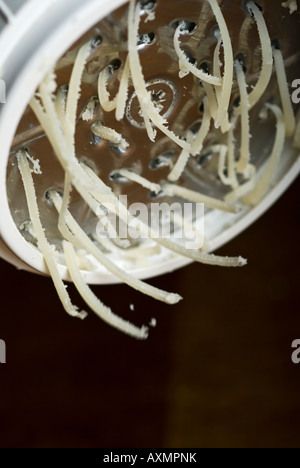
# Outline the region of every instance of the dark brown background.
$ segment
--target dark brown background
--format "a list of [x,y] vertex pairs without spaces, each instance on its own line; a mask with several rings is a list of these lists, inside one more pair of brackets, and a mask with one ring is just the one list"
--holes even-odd
[[[1,283],[0,337],[7,342],[7,365],[0,365],[0,447],[7,447],[205,447],[300,447],[300,367],[291,363],[291,342],[300,337],[299,288],[300,234],[299,195],[299,180],[270,212],[238,238],[222,249],[224,254],[241,254],[249,258],[249,266],[243,269],[229,270],[195,265],[151,282],[178,292],[185,296],[184,302],[174,308],[163,305],[121,286],[95,288],[100,297],[117,312],[139,323],[146,323],[155,315],[159,324],[146,343],[136,342],[103,324],[91,313],[85,323],[69,318],[63,311],[49,280],[18,271],[4,263],[0,263]],[[130,303],[135,303],[136,313],[130,312]]]

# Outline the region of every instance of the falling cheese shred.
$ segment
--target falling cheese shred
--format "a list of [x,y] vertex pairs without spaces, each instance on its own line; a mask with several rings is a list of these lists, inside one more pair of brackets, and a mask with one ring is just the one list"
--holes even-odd
[[85,300],[88,305],[100,318],[111,326],[128,335],[140,340],[144,340],[148,338],[148,327],[139,328],[136,326],[114,314],[111,309],[105,306],[91,290],[84,280],[82,276],[78,265],[76,253],[72,244],[64,241],[63,244],[66,261],[71,278],[75,285],[78,291]]
[[282,3],[282,6],[286,8],[289,8],[290,12],[290,14],[292,14],[298,10],[297,0],[287,0],[287,1]]
[[[83,248],[96,258],[99,262],[102,265],[115,276],[120,279],[126,284],[143,293],[163,302],[170,304],[177,304],[181,299],[179,295],[163,291],[135,278],[121,269],[114,263],[110,260],[108,256],[101,251],[97,247],[89,237],[78,224],[67,209],[64,216],[64,221],[65,225],[76,238]],[[62,211],[62,202],[59,195],[55,192],[51,192],[51,198],[58,212]]]

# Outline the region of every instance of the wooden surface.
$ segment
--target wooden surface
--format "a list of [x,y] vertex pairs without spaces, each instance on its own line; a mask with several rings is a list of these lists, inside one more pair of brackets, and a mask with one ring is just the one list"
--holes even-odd
[[[0,365],[0,447],[300,447],[300,367],[291,363],[291,342],[300,337],[299,287],[300,234],[299,197],[299,180],[268,214],[238,238],[222,249],[223,254],[241,254],[249,258],[249,266],[243,269],[231,270],[194,265],[171,275],[156,279],[152,283],[181,293],[186,299],[179,305],[172,308],[148,299],[124,286],[96,287],[98,295],[117,312],[141,324],[156,316],[158,324],[147,343],[139,343],[105,326],[91,313],[85,323],[65,316],[49,280],[18,271],[4,263],[0,263],[1,285],[0,335],[7,343],[7,365]],[[135,304],[135,312],[130,312],[130,304]]]

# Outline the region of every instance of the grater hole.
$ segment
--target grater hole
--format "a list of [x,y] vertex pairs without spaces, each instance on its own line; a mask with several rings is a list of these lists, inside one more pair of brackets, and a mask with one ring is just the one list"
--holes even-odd
[[128,183],[129,181],[126,177],[122,176],[118,171],[112,171],[109,176],[109,178],[112,182],[123,183]]
[[214,26],[211,31],[211,34],[213,38],[217,41],[219,40],[221,32],[220,34],[220,28],[218,26]]
[[164,192],[162,191],[158,192],[158,193],[151,191],[150,191],[148,196],[151,201],[156,200],[164,196]]
[[117,59],[112,60],[108,66],[109,68],[110,73],[112,74],[116,71],[120,69],[122,65],[122,61],[120,59],[116,58]]
[[202,168],[206,166],[206,165],[213,159],[214,153],[211,151],[203,154],[199,157],[197,163],[200,168]]
[[54,206],[52,199],[52,196],[53,192],[59,195],[61,199],[62,197],[63,199],[63,190],[59,189],[55,187],[51,187],[53,188],[50,188],[45,192],[44,197],[48,205],[52,207]]
[[272,48],[278,50],[282,49],[281,48],[280,41],[278,39],[274,39],[273,41],[272,39],[271,45],[272,43]]
[[149,168],[154,171],[172,165],[172,160],[174,157],[174,152],[170,151],[168,152],[166,152],[161,155],[158,156],[153,159],[152,160],[149,165]]
[[197,121],[190,126],[189,130],[195,135],[197,135],[200,129],[202,124],[202,120],[199,120]]
[[175,21],[171,24],[171,28],[175,29],[176,30],[180,25],[180,29],[182,33],[183,34],[191,34],[196,31],[197,26],[198,25],[194,22],[184,19],[180,19]]
[[195,57],[188,51],[184,51],[185,55],[188,60],[192,65],[196,65],[196,61],[197,62]]
[[206,63],[205,61],[201,63],[199,67],[200,70],[207,74],[211,73],[210,72],[209,66],[207,62]]
[[126,148],[120,143],[121,144],[114,143],[116,142],[109,141],[108,143],[108,147],[118,156],[124,156],[128,151],[128,147]]
[[236,59],[240,64],[243,68],[244,73],[246,74],[247,72],[247,68],[245,63],[245,61],[246,63],[244,54],[240,53],[236,56]]
[[91,41],[91,45],[92,49],[96,49],[97,48],[101,45],[103,41],[102,36],[98,35],[94,37]]
[[254,3],[260,11],[261,12],[265,11],[264,10],[263,8],[259,3],[250,1],[249,0],[245,0],[247,1],[244,1],[244,6],[245,4],[246,9],[252,18],[253,16],[254,18],[253,10],[252,12],[251,5],[249,4]]
[[145,12],[153,11],[156,8],[157,4],[157,0],[141,0],[140,3],[141,10]]
[[151,45],[155,42],[156,38],[156,36],[154,32],[149,32],[151,33],[145,33],[140,35],[137,42],[137,46],[140,48]]
[[97,146],[98,146],[102,143],[103,139],[91,131],[91,144]]
[[234,108],[238,108],[240,106],[241,100],[239,96],[234,100],[233,105]]

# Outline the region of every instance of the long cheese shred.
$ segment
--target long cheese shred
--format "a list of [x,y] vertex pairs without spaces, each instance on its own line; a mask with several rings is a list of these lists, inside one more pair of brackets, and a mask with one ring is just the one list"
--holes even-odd
[[[189,160],[191,155],[190,152],[186,151],[187,150],[182,150],[176,163],[168,176],[168,180],[172,181],[173,182],[178,181],[181,176],[183,173]],[[188,143],[192,143],[193,139],[193,135],[192,132],[188,132],[187,137],[187,139]]]
[[173,184],[167,184],[163,186],[164,193],[169,196],[178,196],[189,201],[196,203],[202,203],[208,207],[232,213],[236,213],[236,208],[227,204],[221,200],[207,196],[195,191]]
[[[171,304],[177,304],[181,299],[179,295],[163,291],[133,277],[120,268],[113,262],[109,258],[105,253],[101,252],[94,243],[78,224],[68,210],[65,211],[63,222],[76,238],[83,248],[96,258],[104,267],[118,278],[135,289],[158,300]],[[54,190],[51,194],[51,198],[58,212],[60,212],[62,208],[62,202],[60,197]]]
[[248,196],[246,198],[247,203],[254,205],[258,203],[262,198],[265,194],[270,185],[275,172],[281,157],[283,151],[285,139],[285,126],[284,117],[282,112],[280,108],[276,105],[266,104],[267,108],[271,110],[275,116],[277,121],[277,125],[276,136],[271,156],[270,157],[265,170],[262,176],[258,182],[253,192]]
[[295,132],[296,125],[296,121],[295,117],[291,98],[287,82],[287,79],[284,62],[281,50],[275,48],[273,49],[274,61],[277,75],[279,91],[280,91],[281,101],[283,109],[285,123],[286,129],[286,137],[288,138],[293,136]]
[[254,190],[256,182],[254,177],[253,176],[250,180],[243,184],[239,186],[235,189],[225,196],[225,202],[229,204],[231,204],[241,199],[247,195]]
[[[219,103],[218,103],[214,88],[211,84],[203,83],[203,86],[206,94],[206,98],[208,101],[209,108],[210,114],[214,121],[216,121],[218,117]],[[219,93],[219,99],[221,99],[221,93]]]
[[116,111],[116,120],[119,121],[123,119],[125,114],[126,105],[128,97],[128,90],[130,74],[130,68],[129,55],[128,55],[125,63],[120,83],[119,91],[117,96]]
[[189,61],[185,53],[181,50],[180,41],[180,36],[185,33],[180,23],[175,32],[174,37],[174,47],[179,60],[181,70],[185,70],[178,75],[182,78],[188,74],[189,72],[202,81],[211,84],[215,86],[222,86],[222,79],[219,77],[213,76],[208,73],[204,72],[203,70],[199,69]]
[[190,152],[186,151],[187,150],[182,150],[177,161],[172,170],[168,176],[168,179],[173,182],[178,181],[181,176],[183,173],[190,158]]
[[39,210],[32,176],[27,158],[26,152],[21,150],[17,154],[18,165],[22,178],[26,195],[30,216],[36,236],[38,240],[38,246],[43,255],[48,269],[63,306],[66,311],[70,316],[84,319],[87,315],[85,311],[78,311],[78,308],[71,303],[70,298],[67,292],[66,287],[62,282],[55,258],[53,247],[48,242],[42,225],[40,219]]
[[238,116],[235,115],[232,117],[230,129],[228,133],[227,145],[228,149],[228,177],[230,184],[233,189],[236,189],[239,185],[236,172],[236,163],[235,159],[236,149],[236,140],[234,135],[234,131],[235,131],[238,119]]
[[208,101],[207,97],[205,97],[203,101],[204,107],[204,112],[201,126],[197,135],[195,139],[192,144],[193,155],[194,154],[196,155],[201,153],[203,147],[204,141],[208,134],[210,129],[211,119],[211,118]]
[[[256,105],[263,95],[267,88],[269,84],[272,75],[273,65],[273,57],[271,41],[265,20],[262,13],[257,5],[252,1],[247,2],[247,7],[249,11],[253,16],[256,22],[260,39],[262,50],[262,67],[260,75],[258,80],[254,88],[248,97],[249,101],[249,111]],[[241,113],[241,105],[236,110],[237,114]]]
[[98,90],[99,100],[102,107],[104,111],[109,112],[110,112],[116,109],[117,105],[117,96],[112,100],[111,101],[110,94],[107,89],[109,79],[111,75],[110,67],[108,66],[101,71],[99,75],[98,84]]
[[107,243],[110,239],[114,239],[115,245],[113,242],[110,242],[110,247],[114,248],[116,243],[119,248],[126,249],[130,247],[130,241],[126,239],[121,239],[118,234],[116,228],[110,220],[107,215],[108,211],[104,209],[86,189],[86,188],[80,185],[77,185],[76,188],[77,191],[88,206],[97,217],[98,217],[99,221],[105,230],[109,238],[108,240],[102,236],[99,239],[100,233],[96,229],[96,235],[99,241],[107,248]]
[[[189,258],[197,262],[210,265],[229,267],[239,267],[243,266],[247,263],[246,260],[241,257],[227,257],[217,256],[213,254],[208,254],[204,252],[188,250],[171,240],[166,238],[161,238],[155,230],[139,220],[139,229],[142,235],[146,237],[154,240],[159,244],[176,253],[184,257]],[[106,186],[90,168],[86,166],[85,169],[87,173],[95,183],[102,186],[103,193],[96,192],[92,194],[97,200],[105,206],[107,202],[103,199],[103,195],[110,195],[110,200],[109,204],[110,208],[113,206],[116,213],[127,225],[135,220],[127,209],[116,196],[109,187]]]
[[135,5],[135,0],[130,0],[129,9],[128,32],[128,40],[129,56],[131,75],[137,96],[139,100],[142,115],[144,119],[148,135],[150,140],[155,141],[156,133],[152,127],[150,120],[159,129],[180,147],[190,152],[192,148],[186,142],[177,136],[170,130],[166,127],[167,122],[159,113],[155,107],[150,94],[147,90],[139,57],[137,46],[137,41],[140,18],[140,4]]
[[[213,65],[213,71],[215,76],[220,76],[221,78],[221,66],[222,64],[220,60],[221,47],[223,44],[222,37],[219,31],[218,30],[217,37],[217,44],[214,52]],[[217,102],[217,108],[219,107],[221,102],[222,96],[222,87],[219,87],[215,86],[215,94]],[[228,113],[227,113],[225,118],[222,123],[221,128],[222,133],[224,133],[228,132],[229,128],[229,117]],[[215,117],[212,118],[216,119]]]
[[224,185],[230,185],[230,181],[227,175],[225,175],[225,167],[227,170],[226,160],[228,152],[228,146],[226,145],[214,145],[209,149],[212,151],[219,154],[218,173],[218,175],[220,179]]
[[[151,240],[148,252],[159,255],[165,249],[200,263],[228,267],[242,267],[247,261],[241,257],[223,257],[207,253],[209,243],[193,224],[177,213],[171,215],[174,228],[183,228],[189,239],[196,239],[200,247],[188,249],[188,239],[184,246],[170,237],[164,237],[159,231],[133,215],[112,190],[87,163],[78,161],[75,145],[76,126],[79,121],[91,122],[91,131],[97,136],[126,151],[130,146],[122,135],[99,120],[94,122],[99,102],[104,112],[115,112],[115,120],[124,120],[128,98],[129,86],[133,85],[149,140],[155,141],[158,129],[166,136],[156,144],[165,147],[168,138],[182,150],[176,162],[166,158],[166,164],[169,168],[168,181],[162,180],[159,185],[144,177],[141,172],[117,166],[116,174],[157,194],[178,198],[230,213],[238,213],[241,204],[256,205],[270,188],[284,148],[285,136],[294,138],[294,145],[300,149],[300,119],[296,120],[289,93],[284,61],[281,51],[272,47],[265,20],[259,6],[252,1],[245,2],[250,14],[245,21],[240,36],[240,42],[248,44],[251,25],[256,23],[261,46],[262,63],[260,75],[252,91],[248,92],[246,74],[239,59],[234,60],[230,35],[219,0],[206,0],[207,11],[212,10],[218,25],[217,42],[213,56],[212,74],[192,63],[182,48],[181,38],[186,32],[184,22],[180,22],[174,33],[173,41],[182,79],[189,74],[193,75],[195,84],[190,101],[180,111],[176,123],[181,132],[177,135],[173,132],[155,104],[146,84],[137,44],[141,18],[141,3],[130,0],[128,18],[128,53],[119,77],[119,89],[113,99],[110,94],[111,65],[99,72],[98,85],[98,97],[92,99],[82,112],[77,112],[84,71],[92,49],[90,40],[77,51],[68,87],[57,88],[55,72],[48,73],[30,103],[32,110],[43,128],[65,173],[63,197],[54,189],[47,194],[58,212],[58,225],[63,241],[63,250],[70,277],[88,306],[104,321],[133,337],[143,340],[148,337],[148,327],[138,327],[116,315],[98,299],[85,281],[81,268],[83,257],[94,266],[96,261],[110,273],[138,291],[168,304],[177,304],[182,298],[178,295],[156,288],[132,276],[114,262],[107,252],[115,252],[130,260],[136,258],[142,250],[131,248],[132,239],[123,239],[110,219],[111,215],[136,233],[137,237]],[[55,248],[49,244],[41,222],[32,173],[41,174],[39,163],[24,149],[17,152],[17,160],[25,191],[33,231],[61,301],[68,314],[82,319],[87,315],[72,304],[57,265]],[[283,111],[276,104],[266,104],[266,108],[276,117],[276,135],[271,154],[262,170],[257,170],[251,161],[250,142],[250,111],[261,99],[270,82],[273,66],[273,56]],[[176,184],[184,172],[191,157],[201,154],[204,146],[216,155],[216,175],[220,177],[218,183],[226,186],[226,195],[221,199],[206,195]],[[100,221],[91,238],[80,226],[71,213],[70,203],[73,188]],[[185,116],[200,102],[204,105],[201,124],[197,132],[183,129]],[[232,94],[234,69],[236,74],[240,103],[234,110],[230,109]],[[285,5],[293,8],[295,1],[290,1]],[[240,138],[237,137],[238,122],[240,126]],[[218,131],[210,131],[213,124]],[[114,56],[118,56],[118,51],[114,49]],[[152,157],[156,155],[155,144]],[[196,80],[201,80],[201,88]],[[237,139],[241,145],[237,149]]]
[[66,103],[65,120],[64,131],[66,139],[74,148],[75,144],[75,128],[76,124],[77,112],[78,101],[80,96],[80,92],[82,77],[84,71],[85,65],[91,50],[91,44],[89,40],[88,42],[81,47],[77,55],[74,65],[70,81]]
[[237,172],[243,174],[247,169],[250,162],[250,137],[251,139],[250,130],[249,107],[250,108],[247,90],[247,86],[245,76],[243,69],[243,65],[237,59],[235,62],[236,74],[240,92],[241,108],[241,141],[240,158],[237,165]]
[[118,172],[121,176],[126,178],[131,181],[136,183],[156,194],[160,194],[158,193],[161,192],[161,186],[150,181],[131,170],[124,169],[120,169]]
[[228,117],[228,111],[231,95],[233,79],[233,72],[234,66],[233,53],[231,41],[229,32],[223,15],[220,7],[217,0],[208,0],[211,8],[216,18],[220,31],[224,48],[225,63],[224,70],[224,75],[223,79],[222,90],[220,98],[218,114],[215,123],[216,128],[221,127],[224,122]]
[[55,108],[59,121],[62,122],[65,120],[66,112],[67,91],[67,90],[63,88],[60,88],[57,92],[55,100]]
[[97,122],[92,125],[92,132],[99,137],[103,139],[107,140],[120,146],[121,149],[125,150],[127,149],[129,145],[123,137],[113,129],[110,128],[105,126],[100,122]]

